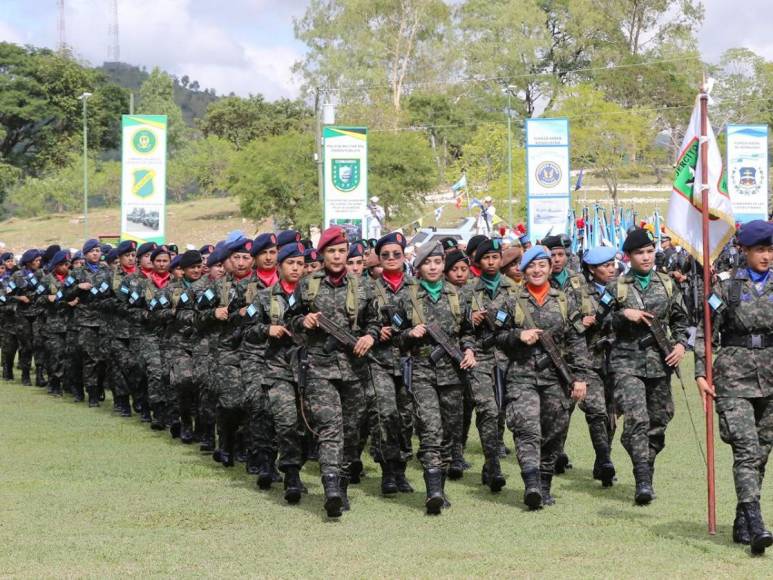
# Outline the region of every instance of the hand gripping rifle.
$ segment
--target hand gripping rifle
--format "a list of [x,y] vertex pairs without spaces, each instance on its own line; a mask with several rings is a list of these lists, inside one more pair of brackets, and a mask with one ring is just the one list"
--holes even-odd
[[[495,359],[494,372],[494,391],[495,399],[498,409],[502,409],[504,402],[506,387],[506,379],[504,371],[500,368]],[[489,349],[494,347],[496,339],[496,333],[498,328],[496,315],[488,308],[485,312],[485,318],[489,331],[482,341],[482,345],[484,349]]]

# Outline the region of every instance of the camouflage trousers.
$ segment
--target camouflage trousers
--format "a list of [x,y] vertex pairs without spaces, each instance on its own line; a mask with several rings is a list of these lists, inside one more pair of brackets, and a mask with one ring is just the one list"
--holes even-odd
[[15,334],[17,341],[19,364],[22,370],[29,371],[31,367],[34,350],[34,337],[32,319],[19,314],[15,320]]
[[143,330],[139,335],[131,338],[132,351],[135,355],[138,362],[141,375],[143,379],[144,387],[143,391],[150,405],[154,405],[164,402],[162,380],[161,355],[158,342],[158,338],[154,335]]
[[2,324],[7,324],[8,326],[2,329],[0,337],[0,345],[3,368],[12,369],[14,360],[18,349],[18,343],[16,335],[12,328],[10,328],[11,323],[7,320],[3,320]]
[[83,393],[82,376],[82,367],[80,358],[78,354],[78,340],[79,328],[69,325],[66,334],[64,374],[64,390],[71,393],[75,396],[82,397]]
[[301,467],[303,462],[302,451],[302,439],[303,433],[294,383],[284,380],[268,378],[258,391],[253,388],[248,396],[248,415],[250,438],[255,452],[270,458],[276,448],[278,451],[278,469],[285,472],[288,467]]
[[46,336],[44,335],[45,319],[43,316],[39,316],[32,322],[33,338],[33,349],[34,361],[36,369],[47,369],[47,363],[46,359],[47,353]]
[[391,373],[380,365],[373,363],[371,367],[372,381],[365,382],[365,397],[367,412],[367,422],[371,439],[371,443],[374,457],[378,462],[387,461],[402,461],[403,432],[401,417],[398,406],[398,390],[402,389],[402,380]]
[[645,378],[617,373],[614,377],[614,395],[616,408],[623,416],[624,425],[621,442],[634,464],[648,462],[653,466],[657,455],[665,446],[665,430],[674,415],[674,405],[671,391],[670,376],[654,378]]
[[548,386],[539,386],[532,384],[507,382],[507,404],[506,415],[507,426],[513,434],[517,457],[522,472],[537,469],[545,473],[553,473],[556,459],[561,451],[562,446],[569,423],[569,410],[572,404],[562,385],[556,383]]
[[216,394],[210,378],[211,372],[212,359],[208,351],[208,346],[205,342],[204,347],[198,347],[194,352],[194,370],[198,385],[198,395],[197,424],[200,423],[206,427],[215,425],[216,399]]
[[131,395],[136,402],[142,398],[142,389],[141,370],[138,364],[136,355],[131,348],[131,339],[114,337],[111,339],[110,356],[110,362],[108,370],[108,379],[114,396],[124,396]]
[[494,388],[494,370],[492,367],[491,372],[482,372],[475,369],[470,373],[469,389],[476,415],[476,426],[479,433],[484,455],[487,459],[497,458],[499,453],[499,410],[496,403]]
[[419,440],[419,446],[417,457],[424,469],[435,468],[447,469],[455,453],[460,453],[461,449],[463,392],[463,384],[453,384],[438,386],[432,379],[417,381],[413,384],[415,427]]
[[[597,373],[593,372],[588,378],[586,396],[584,400],[580,402],[578,406],[584,412],[592,445],[595,450],[610,449],[613,433],[608,414],[608,408],[605,387]],[[568,433],[568,429],[560,446],[563,451]],[[575,406],[573,401],[569,413],[571,419]]]
[[177,407],[172,411],[176,412],[184,425],[191,425],[198,409],[198,383],[196,379],[194,359],[191,351],[185,348],[177,347],[170,347],[167,351],[171,362],[169,380]]
[[304,393],[310,412],[311,427],[318,433],[320,470],[322,474],[345,474],[353,461],[357,459],[359,452],[359,441],[360,427],[365,410],[365,395],[362,380],[332,380],[315,377],[306,387]]
[[48,331],[43,337],[46,353],[45,357],[46,363],[46,369],[49,380],[55,379],[59,385],[63,385],[66,358],[67,354],[66,343],[66,332],[52,332]]
[[719,418],[720,435],[723,441],[731,446],[734,460],[733,471],[736,492],[738,503],[759,501],[767,461],[773,447],[773,397],[751,398],[719,397],[716,401],[716,407]]
[[77,355],[80,359],[81,371],[81,385],[91,397],[97,394],[98,387],[99,367],[104,364],[101,346],[100,326],[79,326],[77,336]]

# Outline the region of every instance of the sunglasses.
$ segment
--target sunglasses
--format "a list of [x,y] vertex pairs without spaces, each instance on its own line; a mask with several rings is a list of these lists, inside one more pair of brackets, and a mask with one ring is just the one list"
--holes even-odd
[[392,252],[382,252],[379,257],[383,260],[390,259],[390,258],[394,259],[398,259],[402,257],[403,253],[400,251],[396,251]]

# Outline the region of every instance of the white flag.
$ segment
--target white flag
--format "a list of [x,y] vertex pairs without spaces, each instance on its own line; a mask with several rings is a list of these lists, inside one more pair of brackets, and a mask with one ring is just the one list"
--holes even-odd
[[[700,160],[701,117],[700,106],[700,97],[698,97],[686,132],[683,140],[675,172],[672,192],[669,204],[666,226],[674,242],[686,249],[697,261],[703,264],[701,193],[702,171]],[[730,199],[728,195],[720,151],[709,122],[707,129],[708,155],[708,197],[710,217],[709,222],[709,240],[710,264],[714,261],[735,232],[735,223]]]

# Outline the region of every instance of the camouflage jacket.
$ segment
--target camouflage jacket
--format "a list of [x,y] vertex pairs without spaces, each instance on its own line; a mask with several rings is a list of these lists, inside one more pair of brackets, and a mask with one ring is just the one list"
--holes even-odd
[[[615,336],[609,356],[609,369],[610,373],[627,374],[648,378],[657,378],[666,376],[671,372],[665,363],[665,356],[658,348],[656,344],[642,345],[652,341],[649,326],[630,322],[621,312],[625,309],[645,310],[656,316],[670,332],[672,341],[687,346],[689,321],[682,295],[676,285],[665,275],[653,272],[651,281],[646,290],[642,290],[634,280],[633,272],[629,272],[609,284],[606,289],[614,296],[613,310],[609,315]],[[670,297],[667,285],[671,285]],[[624,290],[626,296],[620,296]]]
[[517,299],[511,295],[501,307],[500,328],[497,334],[497,343],[512,363],[508,372],[508,383],[525,383],[545,386],[561,383],[558,373],[554,365],[550,363],[546,353],[538,341],[534,346],[523,343],[520,338],[521,332],[530,328],[526,315],[520,308],[526,308],[535,326],[540,329],[550,332],[562,356],[577,380],[587,380],[590,363],[584,338],[570,321],[577,316],[578,308],[572,295],[551,287],[544,303],[540,306],[524,285],[518,288]]
[[602,316],[600,313],[600,300],[603,294],[592,281],[587,283],[586,290],[586,294],[593,308],[593,312],[596,316],[597,323],[587,328],[583,326],[581,334],[585,337],[590,359],[590,367],[598,371],[605,370],[609,350],[614,339],[614,334],[612,328],[611,320],[609,316]]
[[[262,364],[264,356],[265,344],[257,342],[242,340],[240,347],[243,358],[249,359],[249,364]],[[257,276],[253,276],[247,284],[245,288],[244,300],[246,305],[253,305],[257,300],[259,293],[267,289],[266,285]],[[242,320],[245,328],[253,325],[246,315]]]
[[[395,291],[381,278],[370,280],[371,298],[368,304],[367,319],[368,333],[377,338],[372,352],[379,364],[394,376],[400,376],[402,372],[399,335],[410,327],[410,322],[406,319],[402,304],[407,299],[410,288],[418,282],[405,273],[402,284]],[[380,329],[387,326],[392,328],[392,338],[382,342],[380,338]]]
[[192,353],[198,340],[197,323],[196,299],[199,291],[203,284],[200,279],[194,282],[183,279],[171,281],[167,288],[171,308],[159,310],[158,317],[164,325],[163,338],[172,348],[178,348]]
[[[713,289],[713,294],[723,303],[713,314],[713,344],[721,347],[715,354],[713,365],[713,376],[717,397],[730,396],[749,398],[773,396],[773,274],[769,274],[763,288],[756,288],[745,268],[732,273],[720,274],[718,282]],[[705,360],[704,329],[701,319],[695,346],[695,377],[705,377]],[[721,346],[723,341],[738,337],[752,342],[754,336],[767,336],[766,346],[762,348],[751,348],[751,342],[746,346],[729,345]],[[711,297],[709,303],[719,304]]]
[[[76,326],[95,327],[101,327],[105,325],[106,317],[103,311],[103,302],[112,296],[112,287],[111,270],[105,265],[100,263],[95,270],[91,270],[87,265],[72,271],[65,281],[64,297],[68,302],[78,297],[78,302],[75,307],[73,318],[73,322]],[[90,283],[92,287],[88,290],[84,290],[78,287],[82,283]]]
[[16,302],[15,315],[30,318],[34,318],[44,313],[42,307],[37,303],[37,299],[42,293],[46,291],[46,287],[42,282],[45,275],[42,270],[34,271],[23,268],[14,272],[6,283],[6,288],[7,296],[12,296],[16,298],[23,296],[29,299],[27,303],[17,300],[13,300]]
[[[367,370],[366,359],[355,356],[350,348],[344,348],[320,328],[308,330],[303,327],[303,321],[306,313],[321,312],[333,322],[358,337],[364,335],[366,327],[366,317],[368,302],[366,287],[359,278],[347,274],[342,285],[333,287],[323,269],[301,280],[296,291],[300,293],[301,303],[298,309],[291,319],[292,332],[304,338],[308,357],[308,379],[319,378],[331,380],[335,379],[350,380],[362,379]],[[316,295],[311,291],[316,285],[318,289]]]
[[570,319],[578,333],[583,333],[585,328],[582,324],[582,317],[595,314],[592,302],[589,298],[587,291],[587,282],[581,274],[571,272],[562,286],[552,275],[549,281],[551,286],[555,289],[561,290],[571,297],[576,306],[576,310],[570,314]]
[[[245,296],[248,285],[254,281],[250,275],[238,281],[231,273],[216,281],[202,292],[196,300],[196,308],[198,312],[198,326],[205,332],[211,331],[217,340],[210,341],[210,353],[219,357],[220,361],[238,365],[243,326],[243,317],[239,312],[242,307],[246,307]],[[226,307],[228,311],[228,316],[226,320],[218,320],[215,315],[215,311],[221,307]]]
[[131,338],[132,322],[125,310],[125,296],[129,291],[129,287],[126,283],[127,278],[131,275],[125,272],[119,265],[112,274],[111,291],[110,297],[105,300],[103,304],[103,310],[106,314],[110,331],[112,337],[125,340]]
[[148,332],[160,339],[165,339],[167,335],[167,327],[170,321],[174,320],[174,308],[172,302],[172,289],[173,279],[170,277],[169,281],[162,287],[156,286],[154,282],[149,279],[145,286],[145,306],[147,314],[145,316],[145,326]]
[[[464,351],[468,349],[475,351],[476,343],[471,322],[471,312],[469,304],[460,294],[458,289],[448,282],[444,282],[443,291],[436,303],[419,283],[412,285],[412,289],[401,299],[402,307],[410,328],[423,324],[435,323],[453,340],[452,345]],[[413,358],[413,381],[435,381],[437,385],[459,384],[464,380],[466,372],[460,370],[457,364],[448,355],[444,355],[433,365],[429,355],[439,347],[427,333],[421,338],[412,338],[407,331],[400,334],[399,339],[402,350],[410,353]]]
[[475,370],[488,374],[493,373],[494,365],[498,364],[504,371],[508,365],[508,358],[496,344],[496,334],[500,331],[502,315],[505,311],[507,299],[519,291],[519,287],[511,280],[503,275],[499,286],[493,298],[489,293],[480,278],[473,279],[472,284],[467,284],[462,290],[462,295],[469,304],[471,312],[482,310],[487,311],[487,319],[473,329],[473,333],[476,343],[475,351],[478,365]]
[[[72,317],[72,308],[64,299],[63,289],[66,278],[61,281],[53,274],[48,274],[42,279],[42,284],[48,289],[37,298],[38,304],[45,312],[46,322],[44,328],[44,333],[60,334],[66,332]],[[49,300],[49,296],[54,296],[54,301]]]

